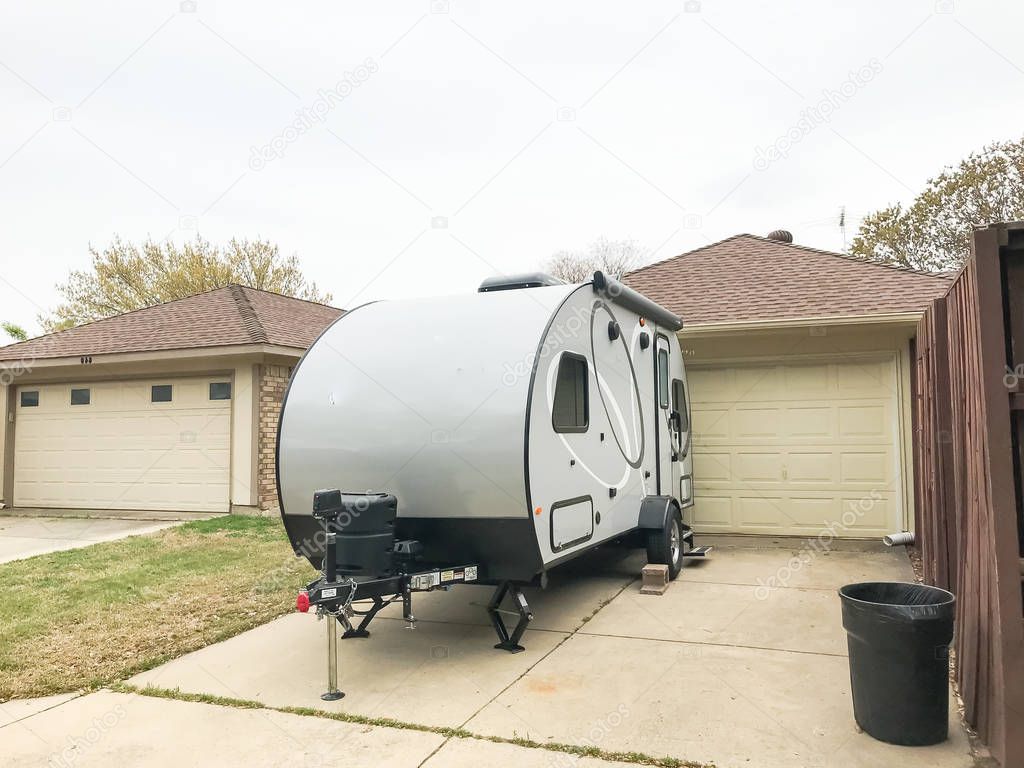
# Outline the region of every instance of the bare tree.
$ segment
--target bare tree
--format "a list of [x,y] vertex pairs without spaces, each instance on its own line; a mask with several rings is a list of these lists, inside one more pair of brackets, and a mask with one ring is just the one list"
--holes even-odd
[[600,237],[589,245],[588,249],[581,251],[558,251],[545,264],[545,270],[550,274],[572,284],[586,281],[598,270],[609,276],[618,278],[642,263],[645,252],[635,240],[610,240],[604,237]]

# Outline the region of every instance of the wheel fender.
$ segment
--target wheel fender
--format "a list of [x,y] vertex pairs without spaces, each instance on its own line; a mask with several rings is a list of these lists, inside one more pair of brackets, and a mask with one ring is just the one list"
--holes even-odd
[[660,530],[664,529],[669,515],[673,512],[679,510],[679,505],[672,496],[647,496],[642,501],[639,515],[638,528],[644,530]]

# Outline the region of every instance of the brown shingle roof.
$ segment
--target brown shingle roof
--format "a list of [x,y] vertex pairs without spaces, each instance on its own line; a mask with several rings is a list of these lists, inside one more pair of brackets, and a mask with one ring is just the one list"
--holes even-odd
[[271,344],[305,349],[328,324],[342,314],[342,310],[316,303],[233,284],[203,293],[96,321],[73,328],[0,348],[0,360],[18,360],[212,347],[253,344]]
[[688,324],[747,321],[751,322],[808,318],[864,316],[923,311],[931,300],[944,294],[951,282],[950,276],[911,270],[864,261],[845,255],[782,242],[748,234],[741,234],[626,274],[624,282],[680,316]]

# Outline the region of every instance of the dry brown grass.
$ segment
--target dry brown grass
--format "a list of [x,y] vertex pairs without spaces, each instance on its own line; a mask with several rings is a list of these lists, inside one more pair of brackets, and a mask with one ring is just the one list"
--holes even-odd
[[44,695],[107,684],[269,621],[293,608],[296,591],[315,574],[305,560],[294,558],[279,521],[262,518],[228,517],[188,524],[157,533],[0,565],[0,700]]

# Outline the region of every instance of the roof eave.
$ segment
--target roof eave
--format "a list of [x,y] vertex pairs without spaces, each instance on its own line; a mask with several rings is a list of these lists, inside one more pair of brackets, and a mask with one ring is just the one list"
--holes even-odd
[[774,319],[730,321],[699,323],[701,322],[687,322],[679,333],[683,335],[707,335],[732,333],[745,331],[778,330],[826,326],[862,326],[875,325],[898,326],[915,326],[923,315],[923,311],[862,315],[806,317]]
[[0,360],[0,371],[13,371],[22,372],[45,368],[83,365],[83,357],[89,357],[91,365],[153,362],[184,357],[193,358],[202,358],[259,354],[268,354],[299,358],[305,352],[305,348],[276,344],[237,344],[230,345],[130,352],[83,355],[67,355],[58,357],[36,358],[29,356],[4,360]]

